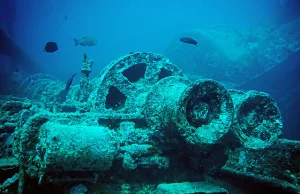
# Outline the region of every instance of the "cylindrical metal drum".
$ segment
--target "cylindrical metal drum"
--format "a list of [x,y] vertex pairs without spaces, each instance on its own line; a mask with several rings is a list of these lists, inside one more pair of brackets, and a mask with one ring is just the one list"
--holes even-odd
[[149,93],[143,114],[144,114],[147,122],[150,127],[163,130],[168,134],[177,133],[182,137],[190,144],[198,146],[211,145],[219,143],[222,138],[229,131],[233,117],[233,104],[229,93],[225,87],[224,87],[216,81],[210,80],[199,80],[192,83],[186,79],[174,76],[163,79],[154,86]]
[[253,149],[263,149],[270,146],[278,139],[282,132],[282,127],[283,127],[281,115],[276,103],[269,94],[263,92],[253,91],[249,91],[245,93],[237,90],[230,90],[231,95],[235,106],[235,110],[234,123],[232,131],[239,140],[242,145],[248,148]]

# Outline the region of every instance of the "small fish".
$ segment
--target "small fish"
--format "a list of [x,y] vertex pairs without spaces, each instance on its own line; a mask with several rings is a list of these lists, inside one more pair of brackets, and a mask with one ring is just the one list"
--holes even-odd
[[68,16],[66,15],[64,15],[64,19],[67,20],[68,18]]
[[46,52],[54,52],[58,50],[58,48],[57,43],[53,42],[48,42],[45,47],[44,50]]
[[71,76],[66,83],[66,90],[70,90],[69,89],[72,83],[73,79],[76,74],[76,72],[73,76],[72,74],[72,78]]
[[98,40],[96,38],[92,37],[85,37],[78,39],[74,39],[75,46],[79,45],[84,46],[93,46],[97,44],[98,42]]
[[185,43],[192,44],[198,47],[198,45],[197,41],[191,38],[187,37],[184,37],[180,38],[180,41]]

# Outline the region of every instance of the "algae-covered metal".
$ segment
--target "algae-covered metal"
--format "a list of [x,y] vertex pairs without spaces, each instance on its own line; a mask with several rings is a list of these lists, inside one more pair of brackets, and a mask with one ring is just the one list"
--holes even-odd
[[103,70],[99,76],[92,81],[93,89],[90,95],[89,101],[93,102],[96,109],[101,112],[109,114],[120,113],[128,114],[131,113],[140,113],[145,103],[145,97],[152,86],[160,80],[169,76],[178,76],[185,77],[181,69],[180,69],[165,57],[156,53],[136,52],[131,54],[123,56],[113,61]]
[[[13,137],[13,155],[8,153],[4,156],[15,158],[14,168],[19,164],[17,177],[19,181],[19,190],[23,192],[26,177],[39,182],[73,182],[80,181],[94,183],[99,180],[108,182],[145,179],[145,184],[154,191],[157,185],[163,182],[185,182],[192,176],[203,176],[207,173],[219,171],[226,162],[231,152],[226,147],[231,133],[244,148],[266,149],[278,140],[282,125],[282,121],[276,104],[268,94],[254,91],[244,92],[233,90],[228,90],[221,84],[215,80],[205,79],[190,81],[177,66],[173,64],[165,57],[159,54],[143,52],[136,52],[122,57],[111,62],[96,78],[89,80],[89,75],[93,62],[87,59],[85,54],[81,70],[82,76],[80,84],[73,86],[66,92],[64,83],[50,76],[39,74],[25,80],[19,90],[21,95],[32,100],[26,100],[18,98],[1,102],[0,112],[3,116],[0,121],[0,137]],[[149,186],[151,181],[155,182],[155,186]],[[122,191],[128,191],[123,184]],[[11,187],[15,182],[4,188]],[[145,177],[146,172],[150,177]]]
[[233,104],[229,92],[222,85],[215,81],[211,80],[200,80],[193,82],[181,77],[168,77],[158,82],[152,89],[147,97],[145,108],[143,113],[150,128],[154,128],[166,131],[166,134],[177,133],[181,135],[189,144],[199,146],[211,145],[219,143],[224,135],[226,135],[231,125],[233,118]]
[[232,130],[235,135],[239,140],[243,146],[252,149],[263,149],[268,147],[275,143],[278,139],[282,132],[283,123],[281,115],[278,107],[275,101],[271,97],[271,96],[263,92],[253,91],[243,92],[236,90],[230,90],[231,95],[235,106],[235,112],[234,123]]

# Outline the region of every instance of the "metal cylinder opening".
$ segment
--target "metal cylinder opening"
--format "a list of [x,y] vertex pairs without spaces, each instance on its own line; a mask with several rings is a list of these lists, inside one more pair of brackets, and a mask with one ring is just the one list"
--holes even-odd
[[282,125],[282,121],[280,113],[278,108],[276,104],[271,97],[267,94],[262,92],[250,91],[246,96],[245,100],[237,107],[237,113],[236,118],[240,128],[242,135],[246,137],[268,142],[274,137],[278,137],[281,132]]
[[192,97],[188,102],[186,108],[186,113],[189,124],[197,128],[207,124],[216,117],[216,115],[220,114],[221,109],[220,105],[220,101],[217,96],[219,95],[212,93],[207,93],[203,95],[200,95],[202,94],[192,96]]
[[177,125],[184,130],[182,132],[189,138],[187,139],[191,144],[204,145],[212,145],[217,143],[228,132],[233,120],[234,111],[233,107],[233,103],[230,95],[226,88],[216,81],[208,79],[205,79],[196,81],[188,86],[185,90],[181,96],[179,100],[179,107],[183,108],[177,112]]

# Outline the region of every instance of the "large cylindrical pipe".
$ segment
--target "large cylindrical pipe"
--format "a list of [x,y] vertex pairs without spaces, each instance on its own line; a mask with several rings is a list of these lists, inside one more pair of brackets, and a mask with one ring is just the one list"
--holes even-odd
[[39,114],[32,116],[24,126],[16,131],[15,140],[15,152],[20,162],[25,166],[26,174],[32,177],[38,177],[42,178],[45,173],[50,172],[83,171],[106,171],[112,166],[112,162],[116,157],[119,146],[116,135],[116,132],[108,128],[99,126],[67,125],[49,121],[49,115],[42,115]]
[[57,123],[48,122],[41,128],[44,132],[45,138],[40,138],[39,145],[42,151],[43,149],[45,154],[43,158],[47,171],[56,171],[59,169],[66,171],[84,171],[87,169],[91,170],[104,171],[110,168],[117,152],[117,142],[113,131],[103,127],[99,127],[58,125]]
[[263,149],[268,147],[277,141],[282,132],[282,118],[278,107],[276,103],[269,94],[263,92],[253,91],[249,91],[245,93],[238,90],[229,90],[233,100],[235,108],[234,123],[232,130],[234,134],[238,139],[241,144],[246,147],[252,149]]
[[192,83],[188,80],[182,77],[174,77],[164,78],[154,85],[147,97],[147,101],[143,113],[149,126],[156,129],[163,129],[167,134],[176,133],[180,134],[189,144],[199,146],[211,145],[219,143],[230,128],[233,118],[233,103],[230,95],[226,88],[216,81],[207,79],[203,80],[199,80]]

